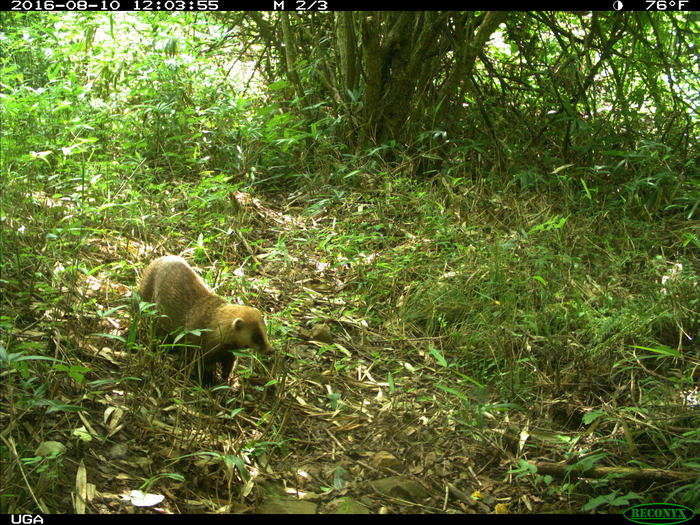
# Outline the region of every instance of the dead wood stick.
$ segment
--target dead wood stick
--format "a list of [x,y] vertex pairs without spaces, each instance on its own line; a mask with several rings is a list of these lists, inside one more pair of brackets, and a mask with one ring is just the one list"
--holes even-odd
[[630,479],[648,481],[686,481],[697,477],[697,473],[688,471],[673,471],[661,469],[648,469],[621,467],[595,467],[583,472],[566,470],[571,468],[571,465],[561,463],[539,462],[534,462],[540,474],[547,474],[560,477],[567,475],[575,477],[597,478],[601,478],[611,474],[622,475],[625,479]]

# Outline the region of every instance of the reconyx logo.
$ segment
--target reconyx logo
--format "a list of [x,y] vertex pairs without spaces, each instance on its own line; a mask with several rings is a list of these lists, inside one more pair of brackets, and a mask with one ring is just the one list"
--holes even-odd
[[689,508],[681,505],[661,503],[653,503],[634,506],[626,510],[623,514],[629,521],[642,525],[671,525],[686,522],[693,518],[694,512]]

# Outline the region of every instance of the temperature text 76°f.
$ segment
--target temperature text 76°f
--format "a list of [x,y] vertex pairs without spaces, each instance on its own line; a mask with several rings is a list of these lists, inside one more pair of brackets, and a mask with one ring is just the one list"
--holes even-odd
[[648,10],[665,11],[671,9],[683,10],[690,2],[687,0],[645,0],[647,5],[646,9]]

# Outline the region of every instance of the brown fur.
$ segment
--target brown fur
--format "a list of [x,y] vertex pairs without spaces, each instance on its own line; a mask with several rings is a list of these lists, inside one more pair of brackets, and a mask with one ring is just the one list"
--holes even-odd
[[138,292],[145,301],[156,303],[160,315],[157,325],[159,334],[164,335],[182,327],[188,330],[207,329],[200,336],[188,335],[185,339],[186,345],[196,345],[197,349],[187,354],[202,361],[203,383],[212,383],[216,364],[221,362],[223,366],[223,379],[227,380],[233,365],[234,357],[229,350],[247,348],[255,348],[268,355],[272,353],[261,312],[255,308],[230,304],[213,292],[183,258],[176,256],[166,256],[153,260],[143,273]]

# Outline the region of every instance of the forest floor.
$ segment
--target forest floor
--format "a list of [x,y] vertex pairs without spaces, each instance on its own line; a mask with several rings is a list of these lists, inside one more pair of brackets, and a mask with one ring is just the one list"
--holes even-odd
[[[596,480],[579,481],[562,460],[568,455],[586,456],[594,437],[566,419],[581,409],[573,399],[555,399],[528,410],[509,410],[501,395],[450,361],[450,340],[443,334],[417,335],[392,312],[378,311],[367,298],[372,292],[357,274],[382,267],[382,248],[327,255],[329,242],[342,246],[349,231],[367,231],[366,210],[374,206],[358,193],[323,203],[300,192],[268,198],[232,191],[220,211],[229,229],[217,229],[219,249],[191,248],[197,229],[188,215],[196,200],[154,204],[137,230],[106,228],[82,239],[77,256],[92,273],[78,272],[62,287],[72,308],[45,309],[35,323],[15,335],[21,341],[49,339],[55,357],[71,364],[50,386],[64,405],[46,414],[15,414],[4,436],[21,434],[31,446],[54,440],[68,449],[29,489],[38,507],[52,511],[191,513],[294,512],[343,513],[576,513],[595,492]],[[246,357],[240,357],[229,384],[206,390],[189,382],[166,351],[157,350],[142,325],[135,341],[128,338],[131,315],[125,305],[137,281],[137,272],[156,256],[182,252],[221,295],[266,311],[276,357],[266,361],[272,380]],[[375,229],[366,247],[396,235],[429,254],[432,240],[415,235],[409,215]],[[180,214],[178,235],[163,235],[155,225],[169,213]],[[630,499],[623,503],[634,504],[634,482],[620,482]],[[51,197],[36,193],[35,204],[51,207]],[[614,427],[611,436],[624,441],[624,427]],[[63,497],[43,495],[49,486]],[[125,350],[129,343],[141,348],[136,354]],[[536,475],[525,459],[543,469]],[[59,274],[63,263],[57,260],[51,264]],[[467,380],[454,387],[455,374]],[[58,474],[76,471],[75,477]]]

